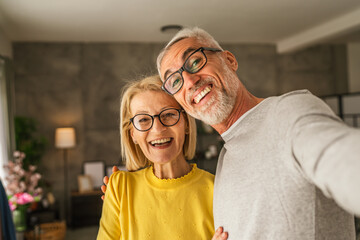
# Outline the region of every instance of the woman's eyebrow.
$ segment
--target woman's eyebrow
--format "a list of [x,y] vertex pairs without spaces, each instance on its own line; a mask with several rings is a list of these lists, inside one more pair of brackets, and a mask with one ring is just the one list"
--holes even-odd
[[168,105],[166,106],[160,109],[162,110],[160,111],[171,108],[175,108],[176,109],[180,107],[178,107]]

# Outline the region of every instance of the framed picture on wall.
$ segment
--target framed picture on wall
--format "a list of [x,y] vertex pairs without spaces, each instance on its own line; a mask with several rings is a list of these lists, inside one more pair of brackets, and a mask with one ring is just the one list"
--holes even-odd
[[79,191],[80,193],[92,191],[93,190],[93,186],[90,176],[86,175],[79,175],[78,177],[78,181]]
[[86,175],[90,177],[93,187],[96,189],[100,188],[100,187],[103,183],[103,178],[105,175],[105,162],[100,160],[96,160],[98,161],[85,161],[83,164],[83,171],[84,175]]

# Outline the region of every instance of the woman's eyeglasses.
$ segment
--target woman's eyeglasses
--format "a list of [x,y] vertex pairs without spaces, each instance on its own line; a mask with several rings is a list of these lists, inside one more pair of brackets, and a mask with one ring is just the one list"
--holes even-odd
[[137,130],[143,132],[147,131],[151,129],[153,125],[155,117],[158,117],[160,122],[163,126],[169,127],[173,126],[177,124],[180,118],[180,113],[185,111],[182,109],[181,109],[170,108],[162,110],[159,114],[155,115],[143,114],[137,114],[129,120]]

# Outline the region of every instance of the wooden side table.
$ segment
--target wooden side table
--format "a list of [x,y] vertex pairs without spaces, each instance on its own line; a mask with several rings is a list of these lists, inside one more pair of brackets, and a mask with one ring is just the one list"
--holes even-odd
[[100,220],[102,210],[102,206],[103,202],[101,199],[102,191],[91,191],[82,193],[78,192],[71,192],[71,203],[70,226],[74,228],[87,226],[98,225]]

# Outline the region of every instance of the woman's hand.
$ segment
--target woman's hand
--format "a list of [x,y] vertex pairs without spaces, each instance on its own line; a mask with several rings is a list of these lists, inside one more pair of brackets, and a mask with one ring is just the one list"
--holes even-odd
[[216,231],[212,239],[210,240],[226,240],[228,238],[228,234],[227,232],[223,232],[223,228],[221,227],[219,227]]
[[[109,178],[110,177],[106,176],[103,178],[104,185],[101,186],[101,191],[105,194],[101,196],[101,199],[104,200],[106,189],[106,185],[108,184]],[[113,166],[112,171],[112,173],[114,173],[118,171],[118,168],[115,166]]]

